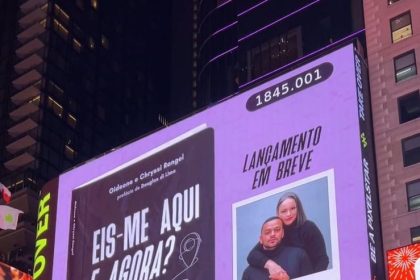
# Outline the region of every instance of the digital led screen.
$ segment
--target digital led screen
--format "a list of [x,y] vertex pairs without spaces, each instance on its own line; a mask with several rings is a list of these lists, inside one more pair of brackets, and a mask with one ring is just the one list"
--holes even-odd
[[[328,54],[288,73],[270,80],[232,98],[65,173],[44,187],[39,210],[34,279],[86,279],[253,279],[269,273],[259,263],[267,258],[280,265],[291,278],[307,279],[381,279],[378,221],[375,175],[372,157],[369,105],[367,95],[365,65],[351,44]],[[285,204],[278,202],[291,194],[302,204],[296,211],[305,214],[305,218],[286,217]],[[284,233],[272,239],[264,239],[265,229],[273,224]],[[280,249],[296,256],[285,261]],[[249,253],[254,256],[248,264]]]

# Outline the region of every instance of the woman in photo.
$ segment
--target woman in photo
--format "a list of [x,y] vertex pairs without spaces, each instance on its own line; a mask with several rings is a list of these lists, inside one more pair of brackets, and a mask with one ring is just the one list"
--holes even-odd
[[[282,220],[284,228],[284,237],[283,241],[286,246],[297,247],[304,249],[308,255],[312,265],[314,272],[326,270],[328,266],[329,260],[326,250],[325,242],[321,232],[314,222],[307,220],[302,204],[298,196],[295,193],[289,192],[282,195],[278,201],[276,210],[278,217]],[[278,272],[285,272],[278,264],[271,260],[260,250],[260,246],[257,244],[250,252],[247,259],[249,264],[261,268],[266,268],[269,272],[270,275],[275,276]]]

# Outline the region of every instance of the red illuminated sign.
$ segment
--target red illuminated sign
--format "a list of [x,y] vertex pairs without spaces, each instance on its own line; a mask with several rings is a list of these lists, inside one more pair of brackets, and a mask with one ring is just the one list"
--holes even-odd
[[389,280],[415,280],[415,265],[416,261],[420,258],[420,243],[418,243],[390,250],[387,253],[387,260],[388,268]]
[[4,263],[0,262],[0,279],[9,280],[32,280],[32,277],[29,275],[19,270],[14,267],[8,265]]

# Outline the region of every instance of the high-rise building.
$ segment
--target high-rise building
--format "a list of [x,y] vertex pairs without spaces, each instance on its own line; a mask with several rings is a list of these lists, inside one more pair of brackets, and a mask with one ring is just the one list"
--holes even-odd
[[0,230],[0,260],[29,272],[32,266],[37,208],[37,193],[45,182],[71,167],[160,126],[159,116],[165,115],[166,97],[169,91],[169,67],[160,67],[170,60],[169,26],[170,6],[160,1],[126,1],[119,3],[112,1],[86,0],[65,1],[43,0],[30,0],[14,1],[0,0],[0,181],[10,189],[14,198],[10,206],[23,210],[17,230]]
[[376,145],[377,166],[384,250],[388,250],[420,241],[420,114],[420,78],[418,74],[420,46],[420,36],[418,32],[420,28],[420,6],[418,2],[413,0],[386,0],[380,1],[364,0],[366,30],[367,50],[369,65],[373,121]]
[[196,21],[193,45],[194,64],[193,75],[195,81],[192,96],[198,106],[203,106],[240,91],[265,78],[290,69],[306,58],[320,53],[330,45],[352,37],[358,37],[363,42],[363,23],[362,2],[358,0],[327,0],[281,1],[254,0],[244,1],[213,1],[194,1],[194,7]]

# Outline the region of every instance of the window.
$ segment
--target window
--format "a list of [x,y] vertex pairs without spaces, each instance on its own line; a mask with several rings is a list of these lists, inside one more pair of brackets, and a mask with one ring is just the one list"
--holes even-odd
[[420,117],[420,95],[419,90],[415,92],[411,93],[401,97],[398,100],[398,104],[400,120],[400,123],[404,123],[409,121]]
[[101,38],[101,43],[103,48],[108,49],[109,49],[109,41],[105,35],[102,35]]
[[90,36],[88,42],[89,48],[93,50],[95,47],[95,42],[93,38],[91,37]]
[[415,180],[417,181],[410,182],[406,184],[407,191],[408,207],[409,211],[412,211],[420,209],[420,180]]
[[417,74],[416,63],[415,55],[414,50],[411,50],[395,58],[394,57],[395,78],[396,82],[399,82]]
[[67,40],[67,39],[69,32],[58,20],[54,19],[53,23],[54,29],[63,39]]
[[40,97],[39,95],[29,100],[28,103],[33,103],[35,105],[39,105],[40,101]]
[[420,162],[420,134],[418,134],[411,137],[402,140],[402,144],[403,158],[404,166],[409,166],[417,163]]
[[47,20],[46,19],[42,19],[39,23],[40,23],[40,25],[44,27],[45,29],[46,27],[46,22]]
[[64,90],[58,85],[54,82],[50,80],[48,82],[48,88],[49,92],[55,95],[60,97],[63,96],[64,92]]
[[82,45],[81,44],[78,40],[74,38],[73,41],[73,47],[76,52],[80,53],[82,48]]
[[71,127],[75,128],[77,123],[77,120],[73,115],[69,114],[67,116],[67,122]]
[[394,18],[390,21],[392,36],[392,42],[395,43],[400,41],[406,38],[411,37],[413,33],[412,30],[411,17],[410,12],[406,12],[406,13],[400,15]]
[[420,226],[418,226],[410,229],[411,235],[411,237],[412,243],[416,243],[420,242]]
[[65,147],[64,151],[65,155],[68,159],[73,160],[75,158],[76,154],[75,150],[69,146],[67,145],[65,145]]
[[98,0],[91,0],[91,6],[96,10],[98,7]]
[[57,102],[52,98],[50,97],[48,97],[48,107],[52,109],[55,114],[60,117],[62,117],[63,109],[63,107]]
[[42,5],[40,9],[44,12],[46,13],[48,10],[48,3],[44,4],[43,7]]
[[69,16],[59,5],[55,4],[54,7],[54,11],[55,15],[63,21],[63,22],[68,23],[70,17]]

